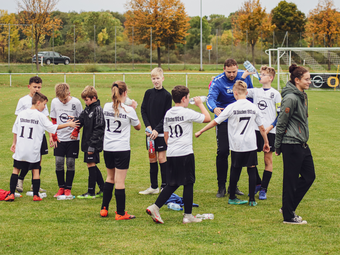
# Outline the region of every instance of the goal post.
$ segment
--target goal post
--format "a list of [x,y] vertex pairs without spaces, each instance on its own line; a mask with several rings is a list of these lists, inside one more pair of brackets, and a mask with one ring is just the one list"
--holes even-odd
[[[307,47],[277,47],[279,48],[266,50],[266,53],[269,57],[269,66],[273,66],[273,62],[277,67],[277,87],[279,91],[283,85],[284,86],[289,79],[289,66],[294,63],[307,68],[311,74],[312,83],[310,88],[339,88],[340,72],[340,47],[315,47],[311,48]],[[272,61],[274,57],[275,61]]]

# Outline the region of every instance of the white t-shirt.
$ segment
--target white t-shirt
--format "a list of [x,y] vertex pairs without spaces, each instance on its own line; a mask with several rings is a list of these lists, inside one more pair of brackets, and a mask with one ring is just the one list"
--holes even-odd
[[[54,98],[51,103],[51,108],[50,117],[52,118],[56,118],[57,122],[58,125],[62,124],[67,123],[67,122],[69,118],[68,116],[79,117],[79,116],[83,109],[82,105],[79,99],[72,97],[70,101],[65,104],[62,103],[58,98]],[[73,141],[70,137],[71,133],[75,129],[71,127],[66,127],[68,128],[61,129],[57,131],[58,139],[62,142]],[[78,135],[78,140],[80,139]]]
[[[270,88],[266,90],[262,88],[251,88],[253,89],[248,89],[248,93],[247,97],[253,98],[253,102],[261,112],[263,119],[263,124],[265,128],[269,127],[275,120],[278,113],[280,112],[281,96],[279,92],[273,88]],[[275,134],[276,132],[276,127],[274,127],[269,133]],[[258,130],[258,127],[256,127],[256,130]]]
[[112,152],[117,151],[130,151],[130,133],[131,125],[136,127],[139,123],[139,120],[137,116],[136,112],[133,108],[122,103],[122,107],[120,106],[118,107],[119,111],[119,115],[115,117],[113,106],[113,102],[105,103],[103,110],[106,126],[105,125],[104,141],[104,145],[103,150]]
[[[26,109],[28,109],[32,107],[32,97],[29,95],[27,95],[19,99],[15,112],[15,115],[17,115],[22,111]],[[49,114],[47,106],[47,104],[42,112],[45,116],[48,116]]]
[[20,161],[24,161],[32,163],[40,162],[40,151],[44,133],[45,135],[45,130],[50,133],[56,133],[58,125],[53,125],[51,121],[48,120],[44,114],[35,109],[27,109],[22,111],[21,111],[17,117],[12,130],[13,133],[17,134],[17,137],[15,153],[13,155],[13,159]]
[[228,132],[229,144],[230,150],[237,152],[243,152],[252,151],[257,149],[256,137],[255,130],[256,126],[263,126],[261,113],[254,104],[246,99],[241,99],[227,106],[215,120],[219,124],[228,118]]
[[164,132],[168,132],[168,140],[167,157],[185,156],[193,153],[192,143],[193,129],[193,122],[202,123],[205,118],[204,114],[199,113],[191,109],[175,106],[168,110],[165,115],[164,120]]

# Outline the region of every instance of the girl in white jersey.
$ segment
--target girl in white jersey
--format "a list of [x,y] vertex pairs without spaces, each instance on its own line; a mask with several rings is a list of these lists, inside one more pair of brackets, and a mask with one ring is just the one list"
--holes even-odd
[[108,216],[109,204],[111,200],[114,186],[115,184],[115,194],[117,209],[115,219],[118,220],[128,220],[136,217],[133,215],[129,215],[125,210],[125,180],[130,160],[130,126],[132,125],[136,130],[140,130],[141,124],[135,111],[137,104],[134,100],[131,107],[124,104],[127,94],[127,87],[124,81],[115,81],[112,86],[112,102],[106,103],[103,109],[106,124],[104,138],[104,144],[103,148],[104,152],[104,158],[107,169],[107,178],[104,187],[103,199],[100,214],[103,218]]
[[260,113],[253,103],[246,100],[247,86],[245,82],[238,80],[233,87],[234,96],[237,101],[227,106],[217,118],[211,122],[201,130],[194,134],[197,138],[204,132],[222,122],[228,118],[229,142],[231,153],[231,164],[230,191],[229,204],[239,205],[248,203],[248,201],[238,199],[235,195],[235,189],[241,173],[242,167],[247,167],[247,170],[249,178],[249,206],[256,206],[254,195],[256,179],[257,149],[255,131],[256,126],[258,126],[264,141],[263,151],[268,152],[270,151],[267,136],[264,128],[262,124],[262,118]]
[[199,97],[194,97],[195,105],[199,107],[202,113],[202,114],[187,108],[189,101],[189,89],[184,86],[175,86],[172,92],[172,96],[175,106],[168,110],[164,118],[164,139],[168,146],[167,153],[167,157],[168,167],[166,177],[167,175],[167,184],[160,194],[155,203],[147,208],[146,211],[156,223],[164,223],[159,213],[159,209],[162,207],[172,194],[172,193],[176,191],[180,185],[183,185],[184,214],[183,223],[187,223],[200,222],[202,219],[198,219],[192,215],[193,192],[193,186],[195,182],[195,163],[192,145],[192,136],[193,122],[202,123],[210,122],[210,116]]

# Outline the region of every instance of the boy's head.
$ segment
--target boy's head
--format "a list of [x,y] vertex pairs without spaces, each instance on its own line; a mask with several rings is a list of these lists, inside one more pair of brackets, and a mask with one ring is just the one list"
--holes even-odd
[[82,99],[84,100],[86,105],[88,106],[97,101],[98,98],[96,89],[92,86],[86,86],[81,94]]
[[56,85],[55,88],[56,97],[64,104],[66,104],[70,95],[70,88],[68,84],[66,83],[60,83]]
[[44,110],[45,106],[48,101],[48,98],[46,96],[39,92],[35,92],[32,97],[32,105],[41,112],[42,111]]
[[238,97],[242,96],[246,96],[247,94],[247,85],[244,81],[238,80],[237,80],[234,85],[233,88],[234,96],[237,100],[238,98]]
[[180,85],[173,87],[171,94],[172,94],[172,98],[175,103],[181,103],[183,97],[188,98],[189,94],[189,89],[187,87]]
[[264,65],[265,66],[261,66],[260,71],[261,80],[260,81],[261,84],[266,83],[272,83],[275,77],[275,69],[271,67]]
[[224,64],[224,68],[223,68],[226,75],[228,79],[232,81],[236,78],[238,71],[238,66],[237,62],[233,59],[229,58],[231,59],[227,59]]
[[35,92],[40,92],[42,84],[42,79],[40,77],[36,76],[30,78],[28,87],[30,91],[29,95],[30,95],[32,98]]
[[158,67],[156,68],[154,68],[151,72],[151,76],[152,82],[154,86],[154,88],[158,90],[162,89],[162,83],[164,80],[163,72],[162,68]]

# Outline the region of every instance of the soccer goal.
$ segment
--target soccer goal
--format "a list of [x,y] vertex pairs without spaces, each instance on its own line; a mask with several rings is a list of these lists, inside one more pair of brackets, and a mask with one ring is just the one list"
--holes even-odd
[[291,64],[295,64],[303,66],[307,68],[311,74],[312,83],[310,88],[339,88],[340,70],[340,47],[323,48],[321,47],[314,48],[304,47],[278,47],[280,48],[266,50],[266,53],[269,57],[269,66],[276,66],[277,78],[277,89],[279,90],[286,84],[289,79],[289,67]]

